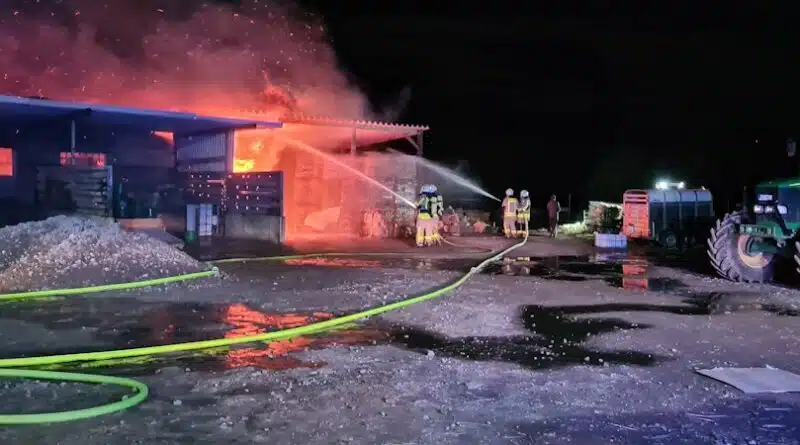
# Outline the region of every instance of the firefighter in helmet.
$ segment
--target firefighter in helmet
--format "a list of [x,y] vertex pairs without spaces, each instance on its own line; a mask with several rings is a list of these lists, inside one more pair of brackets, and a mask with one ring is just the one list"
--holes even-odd
[[523,189],[520,193],[520,197],[517,212],[517,224],[518,228],[517,235],[524,236],[528,233],[531,210],[531,202],[529,196],[529,192]]
[[442,226],[442,219],[444,211],[443,198],[439,192],[436,185],[431,184],[430,187],[431,198],[433,201],[432,210],[432,214],[434,221],[432,225],[431,244],[435,244],[439,245],[443,242],[440,233]]
[[506,238],[510,238],[516,234],[517,211],[518,205],[518,200],[514,196],[514,190],[510,188],[505,191],[505,197],[501,204],[503,215],[503,233]]
[[435,211],[434,207],[435,199],[431,192],[432,187],[426,184],[421,187],[416,203],[417,210],[416,227],[416,246],[421,247],[430,245],[432,241],[432,229],[436,221],[433,216]]

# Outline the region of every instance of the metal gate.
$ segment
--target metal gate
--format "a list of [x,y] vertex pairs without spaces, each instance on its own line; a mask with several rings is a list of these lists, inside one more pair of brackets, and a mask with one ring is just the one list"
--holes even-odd
[[37,168],[37,200],[40,209],[46,217],[55,214],[72,213],[89,216],[110,217],[112,210],[112,170],[111,166],[99,167],[69,166],[47,166]]
[[256,239],[279,243],[285,242],[285,232],[283,212],[283,172],[266,172],[262,173],[230,174],[226,180],[226,197],[225,234],[231,238]]

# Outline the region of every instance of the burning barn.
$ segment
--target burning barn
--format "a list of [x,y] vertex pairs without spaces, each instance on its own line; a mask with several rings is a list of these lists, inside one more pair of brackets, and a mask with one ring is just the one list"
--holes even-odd
[[212,117],[193,114],[0,96],[0,199],[4,200],[2,223],[7,224],[62,213],[74,212],[123,219],[153,219],[157,217],[172,232],[186,232],[188,236],[218,235],[283,241],[286,236],[331,234],[394,236],[413,224],[413,211],[400,197],[412,200],[418,187],[416,157],[372,150],[373,144],[400,139],[408,140],[421,155],[423,127],[368,122],[297,119],[282,123],[266,119],[255,113],[246,113],[247,118]]
[[0,96],[0,197],[3,201],[3,220],[5,224],[46,217],[56,213],[75,213],[127,219],[136,218],[152,218],[162,214],[182,215],[185,202],[182,192],[184,179],[197,172],[224,175],[233,163],[233,131],[244,128],[281,128],[280,122],[212,117],[192,114],[5,96]]
[[[284,207],[287,236],[292,237],[310,237],[352,235],[382,237],[400,236],[414,225],[415,210],[402,199],[413,201],[418,189],[418,157],[422,154],[424,133],[428,127],[360,121],[350,121],[314,118],[286,119],[281,130],[275,132],[252,130],[236,132],[236,158],[234,168],[235,172],[281,171],[284,179]],[[386,142],[403,140],[414,149],[415,157],[395,151],[388,151]]]

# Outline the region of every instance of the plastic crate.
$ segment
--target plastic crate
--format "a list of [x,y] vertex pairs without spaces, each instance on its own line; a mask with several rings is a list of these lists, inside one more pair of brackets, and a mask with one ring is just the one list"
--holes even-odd
[[622,249],[627,248],[627,237],[623,234],[604,234],[595,232],[595,247],[601,248]]

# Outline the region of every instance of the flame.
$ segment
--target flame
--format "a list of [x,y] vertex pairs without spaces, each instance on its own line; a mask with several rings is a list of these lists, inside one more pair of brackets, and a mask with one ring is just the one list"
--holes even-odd
[[[367,196],[366,186],[333,171],[325,162],[297,149],[285,147],[275,135],[299,141],[328,152],[349,153],[352,138],[352,128],[296,124],[298,116],[319,116],[361,120],[374,119],[368,99],[340,68],[325,26],[318,17],[271,0],[237,2],[236,10],[217,4],[182,8],[181,18],[154,8],[141,8],[132,0],[120,0],[96,9],[86,0],[67,0],[69,15],[33,2],[25,12],[7,11],[15,20],[0,21],[0,61],[4,67],[0,82],[3,93],[24,96],[43,96],[59,100],[186,112],[214,116],[286,122],[283,129],[272,131],[237,131],[234,143],[233,172],[259,172],[283,170],[286,238],[321,232],[304,224],[306,215],[339,206],[345,208],[336,224],[321,231],[354,234],[361,232],[361,213],[387,195],[379,191]],[[357,144],[361,146],[405,137],[409,134],[358,129]],[[156,131],[152,135],[174,145],[174,134]]]
[[234,173],[243,173],[250,172],[254,170],[256,164],[254,159],[234,159],[234,163],[233,168]]

